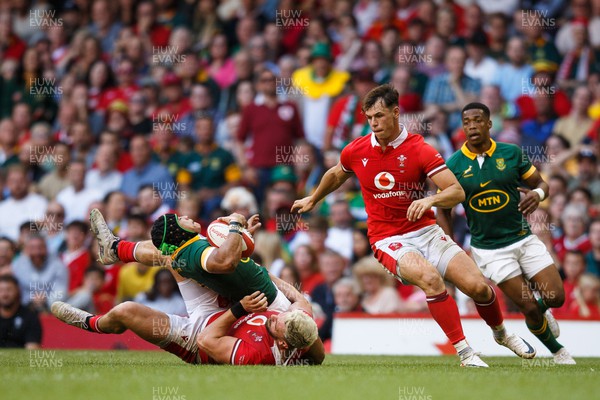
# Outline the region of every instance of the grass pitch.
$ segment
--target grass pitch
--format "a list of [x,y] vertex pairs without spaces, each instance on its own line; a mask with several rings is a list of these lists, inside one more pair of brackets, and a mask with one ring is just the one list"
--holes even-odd
[[577,358],[578,366],[556,366],[548,359],[541,358],[528,363],[515,357],[483,357],[491,365],[489,369],[460,369],[457,357],[328,356],[323,366],[267,367],[197,366],[187,365],[168,353],[127,351],[44,351],[7,350],[0,352],[0,398],[8,400],[59,400],[82,399],[155,400],[242,399],[247,400],[290,399],[434,400],[505,399],[542,400],[598,399],[600,395],[600,359]]

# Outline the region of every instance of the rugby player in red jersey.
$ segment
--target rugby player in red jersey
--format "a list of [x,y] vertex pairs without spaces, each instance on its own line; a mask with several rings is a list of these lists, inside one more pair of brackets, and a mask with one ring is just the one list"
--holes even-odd
[[[516,334],[508,334],[503,323],[503,318],[494,290],[489,286],[473,261],[437,224],[432,207],[452,207],[464,200],[465,194],[454,175],[446,166],[442,156],[419,135],[408,133],[399,120],[398,92],[390,85],[382,85],[373,89],[364,97],[362,107],[372,130],[370,134],[356,139],[342,150],[340,162],[325,173],[318,187],[312,195],[296,201],[291,210],[302,213],[311,211],[318,202],[341,186],[352,175],[356,176],[360,184],[368,216],[367,223],[369,240],[375,256],[386,269],[398,279],[416,285],[425,292],[430,312],[454,346],[460,358],[462,367],[487,367],[466,341],[456,304],[446,291],[444,280],[448,281],[474,300],[479,314],[492,329],[495,340],[521,357],[530,358],[535,357],[535,349]],[[425,197],[425,185],[428,177],[441,190],[436,194]]]
[[274,365],[300,365],[321,364],[324,359],[323,343],[318,338],[317,326],[310,315],[311,307],[307,300],[289,284],[278,280],[277,285],[283,289],[293,305],[287,311],[267,310],[267,297],[262,293],[256,292],[243,298],[229,309],[223,306],[222,299],[216,293],[192,280],[184,278],[171,269],[177,281],[188,310],[189,317],[168,314],[134,302],[121,303],[103,315],[94,315],[62,302],[53,302],[52,313],[64,322],[81,329],[103,334],[120,334],[129,329],[141,338],[160,347],[191,364]]

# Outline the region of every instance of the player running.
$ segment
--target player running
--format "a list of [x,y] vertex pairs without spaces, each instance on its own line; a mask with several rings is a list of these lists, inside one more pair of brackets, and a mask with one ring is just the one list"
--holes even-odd
[[[560,276],[545,246],[531,231],[526,219],[547,196],[548,186],[525,154],[515,145],[496,142],[490,138],[491,121],[489,107],[480,103],[469,103],[462,109],[462,123],[467,139],[462,148],[451,156],[446,163],[465,191],[466,197],[462,203],[465,210],[471,234],[471,248],[472,256],[484,275],[495,283],[519,308],[525,317],[527,328],[553,353],[555,364],[576,364],[570,354],[556,339],[559,335],[558,324],[550,312],[550,307],[559,307],[563,304],[565,295]],[[451,208],[446,208],[437,213],[440,223],[451,236]],[[534,190],[520,188],[521,181]],[[519,191],[525,195],[521,201]],[[531,291],[530,282],[535,290]]]
[[[373,89],[365,96],[362,107],[372,130],[372,134],[356,139],[343,149],[340,162],[325,173],[315,192],[311,196],[295,201],[291,211],[308,212],[328,194],[336,190],[353,174],[358,178],[366,207],[369,241],[379,262],[398,279],[416,285],[425,292],[430,312],[454,346],[460,358],[462,367],[487,367],[466,341],[456,304],[446,291],[444,278],[474,300],[479,314],[491,328],[496,342],[508,348],[521,357],[530,358],[535,357],[535,349],[517,335],[507,333],[495,293],[471,259],[437,226],[432,207],[452,207],[464,200],[464,192],[454,176],[447,168],[441,155],[423,140],[422,136],[408,133],[399,122],[398,92],[390,85],[382,85]],[[441,191],[433,196],[424,197],[425,179],[430,178]]]

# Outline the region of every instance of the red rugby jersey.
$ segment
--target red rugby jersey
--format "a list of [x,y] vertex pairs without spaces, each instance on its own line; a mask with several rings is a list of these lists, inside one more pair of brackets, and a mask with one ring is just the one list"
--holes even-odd
[[401,133],[383,152],[373,133],[356,139],[343,149],[341,156],[342,167],[345,171],[354,173],[359,180],[368,216],[367,223],[369,239],[371,244],[391,236],[406,234],[436,223],[434,212],[429,209],[419,221],[411,222],[407,220],[406,215],[409,205],[415,200],[425,197],[426,178],[431,177],[447,168],[441,155],[419,135],[408,133],[403,126]]

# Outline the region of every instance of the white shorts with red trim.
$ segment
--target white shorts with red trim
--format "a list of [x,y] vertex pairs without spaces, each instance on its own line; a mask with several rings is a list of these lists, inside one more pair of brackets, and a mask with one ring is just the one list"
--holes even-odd
[[449,263],[452,258],[463,250],[436,224],[435,224],[401,235],[397,235],[386,238],[374,243],[373,247],[374,255],[383,266],[392,274],[398,278],[402,279],[397,263],[404,255],[410,252],[416,253],[422,256],[436,268],[442,277],[444,277]]
[[177,356],[186,362],[196,364],[200,362],[196,338],[199,333],[206,325],[211,316],[219,312],[227,310],[229,304],[224,304],[222,299],[213,291],[190,279],[177,283],[184,298],[189,317],[184,317],[168,314],[170,324],[167,336],[160,347],[169,352]]
[[497,249],[479,249],[471,246],[472,257],[482,272],[485,277],[498,284],[522,274],[528,280],[544,269],[555,263],[545,245],[537,236],[532,234],[521,240],[508,246]]

